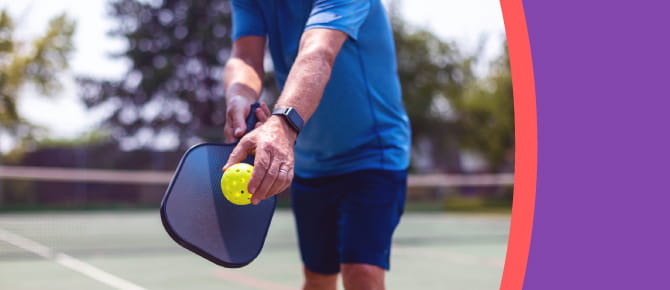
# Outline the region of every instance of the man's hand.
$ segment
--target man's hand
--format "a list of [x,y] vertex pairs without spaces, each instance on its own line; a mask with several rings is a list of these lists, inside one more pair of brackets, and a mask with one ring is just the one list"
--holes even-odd
[[222,170],[224,171],[229,167],[244,160],[249,153],[255,154],[255,162],[253,173],[248,185],[249,191],[253,194],[251,202],[256,205],[261,201],[279,193],[285,190],[290,184],[293,178],[294,172],[294,154],[293,147],[298,134],[279,116],[272,116],[266,121],[251,132],[243,137],[232,152],[226,164]]
[[[226,121],[224,127],[224,131],[225,141],[229,143],[235,142],[238,139],[247,131],[246,118],[249,115],[250,107],[253,102],[247,98],[240,96],[234,96],[228,98],[226,113]],[[255,127],[258,127],[268,119],[271,114],[267,105],[262,101],[259,108],[254,112],[258,121]]]

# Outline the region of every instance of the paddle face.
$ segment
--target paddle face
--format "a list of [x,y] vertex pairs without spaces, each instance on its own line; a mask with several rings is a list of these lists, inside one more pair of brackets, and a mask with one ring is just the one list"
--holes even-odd
[[[246,265],[255,259],[262,249],[276,204],[276,197],[269,198],[256,205],[236,205],[227,200],[222,193],[220,182],[223,168],[236,144],[202,143],[191,148],[184,154],[161,203],[161,219],[168,234],[179,244],[189,250],[221,266],[235,268]],[[256,103],[251,106],[250,114],[246,122],[248,130],[252,130],[256,122],[254,110],[260,105]],[[243,162],[253,164],[253,156],[251,155]]]
[[[161,207],[161,217],[165,228],[172,238],[182,246],[215,263],[227,267],[241,267],[253,261],[262,249],[276,204],[276,196],[266,200],[255,206],[250,204],[242,206],[233,204],[223,197],[220,187],[221,169],[234,147],[232,144],[205,143],[192,147],[183,157],[164,198]],[[253,165],[253,155],[244,161]]]

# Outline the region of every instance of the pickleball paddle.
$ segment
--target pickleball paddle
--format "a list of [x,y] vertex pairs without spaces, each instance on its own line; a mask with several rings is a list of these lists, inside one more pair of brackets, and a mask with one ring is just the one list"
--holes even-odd
[[[183,156],[174,174],[161,203],[160,213],[163,225],[172,239],[185,248],[219,265],[230,268],[242,267],[253,261],[259,254],[263,246],[276,205],[276,195],[256,205],[236,205],[227,200],[222,193],[220,182],[222,174],[222,168],[237,143],[224,144],[220,143],[203,143],[191,147]],[[259,107],[258,102],[251,105],[250,113],[246,121],[247,133],[253,129],[256,122],[255,109]],[[254,156],[250,155],[243,162],[253,164]]]

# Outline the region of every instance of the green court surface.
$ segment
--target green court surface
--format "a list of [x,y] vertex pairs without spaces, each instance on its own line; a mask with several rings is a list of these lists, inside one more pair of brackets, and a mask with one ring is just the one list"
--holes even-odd
[[[18,214],[0,214],[0,289],[9,290],[40,289],[233,289],[299,289],[301,284],[301,264],[297,248],[292,215],[288,210],[277,211],[273,220],[264,250],[258,258],[248,266],[240,269],[224,269],[178,246],[164,231],[157,211],[97,212]],[[396,232],[392,254],[392,268],[386,279],[388,289],[498,289],[503,269],[509,226],[509,215],[499,214],[493,215],[434,213],[406,213]]]

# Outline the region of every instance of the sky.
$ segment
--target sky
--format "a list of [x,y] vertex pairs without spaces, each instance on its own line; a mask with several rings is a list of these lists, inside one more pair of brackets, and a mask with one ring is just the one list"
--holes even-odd
[[[21,39],[29,40],[46,30],[48,19],[65,12],[78,23],[74,37],[75,51],[72,56],[69,70],[60,76],[64,89],[49,96],[41,96],[36,92],[26,89],[19,103],[19,113],[35,124],[48,128],[52,137],[63,138],[75,137],[95,127],[106,114],[105,108],[88,112],[85,107],[78,99],[74,75],[86,75],[104,78],[117,79],[122,76],[128,66],[127,62],[121,59],[111,59],[109,54],[123,50],[125,44],[123,40],[109,37],[106,32],[115,26],[114,19],[107,17],[107,0],[0,0],[0,9],[7,9],[16,20],[17,34]],[[500,53],[504,35],[504,27],[499,0],[402,0],[400,6],[403,17],[413,25],[431,30],[445,40],[455,41],[465,51],[474,51],[482,37],[486,37],[486,45],[484,51],[484,60],[493,58]],[[6,142],[0,141],[0,150],[7,146]]]

